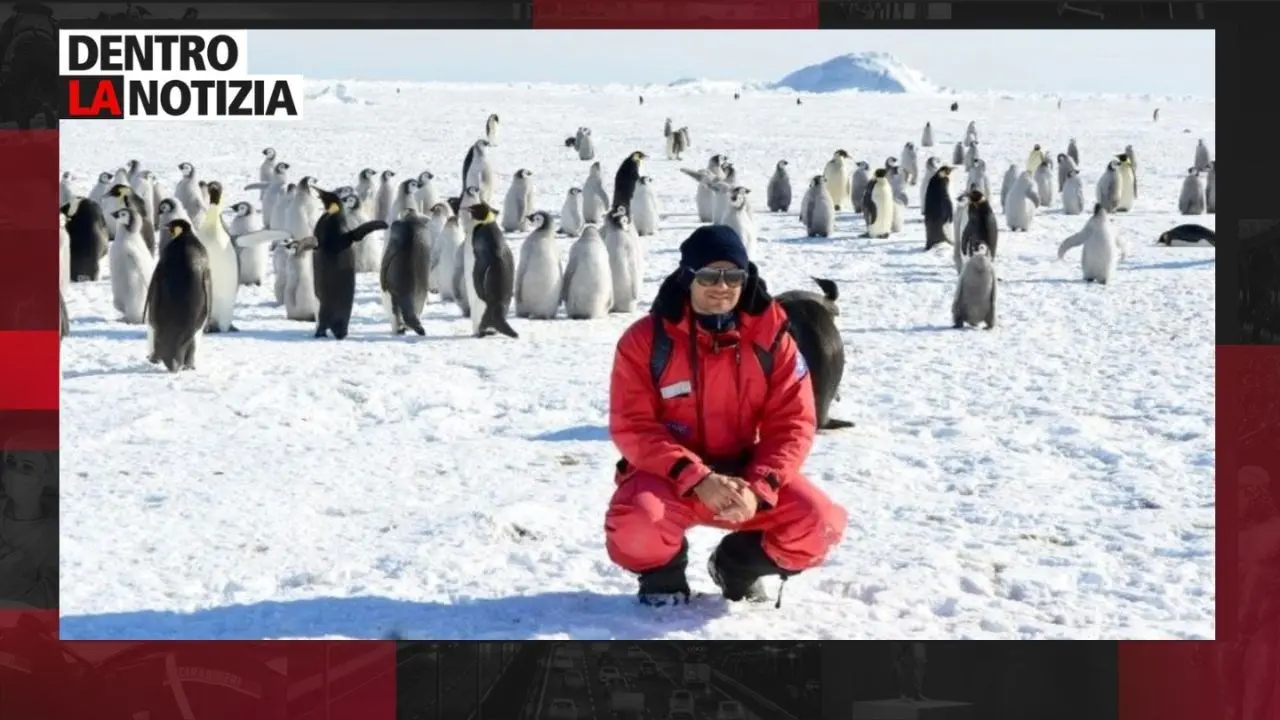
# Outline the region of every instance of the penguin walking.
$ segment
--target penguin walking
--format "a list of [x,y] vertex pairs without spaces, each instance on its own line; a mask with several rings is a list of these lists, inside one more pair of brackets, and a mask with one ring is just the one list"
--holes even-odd
[[490,114],[486,120],[485,131],[485,138],[491,146],[497,147],[500,127],[500,120],[498,114]]
[[429,171],[424,170],[417,176],[418,188],[414,195],[416,209],[423,215],[428,215],[432,212],[432,208],[440,201],[433,183],[435,176]]
[[604,230],[604,242],[608,251],[612,278],[613,300],[612,313],[629,313],[634,311],[642,291],[643,273],[643,255],[639,239],[635,234],[625,211],[619,207],[607,218]]
[[1195,167],[1190,167],[1183,181],[1178,201],[1179,212],[1183,215],[1195,215],[1204,214],[1206,209],[1206,196],[1205,185],[1200,175],[1200,171]]
[[653,187],[652,177],[642,175],[639,179],[628,209],[636,233],[641,237],[657,235],[660,213],[658,204],[657,195]]
[[1209,150],[1206,145],[1204,139],[1199,139],[1195,151],[1193,166],[1197,171],[1208,171],[1209,165],[1211,159]]
[[875,172],[864,198],[863,212],[866,229],[866,236],[872,238],[887,238],[891,235],[894,212],[894,196],[885,168],[879,168]]
[[603,318],[610,312],[614,304],[610,255],[597,226],[588,225],[571,247],[562,285],[566,314],[570,319],[583,320]]
[[967,218],[960,241],[961,245],[961,255],[966,259],[974,254],[979,246],[984,247],[989,258],[993,262],[997,259],[998,225],[995,215],[985,194],[975,188],[970,188],[967,200]]
[[851,179],[851,207],[855,213],[864,213],[864,204],[870,182],[872,176],[869,163],[862,161],[857,161]]
[[1030,172],[1023,170],[1015,181],[1010,190],[1008,201],[1003,208],[1008,228],[1013,232],[1028,231],[1032,225],[1036,210],[1039,206],[1039,196]]
[[908,185],[915,186],[919,183],[919,168],[917,152],[914,143],[908,142],[905,145],[901,154],[900,169],[903,181]]
[[445,220],[441,230],[431,249],[432,262],[435,269],[436,285],[442,301],[456,301],[458,297],[455,292],[454,276],[456,271],[458,256],[464,244],[463,231],[456,216],[449,216]]
[[640,151],[634,151],[620,164],[619,168],[615,174],[614,187],[610,209],[611,214],[620,209],[629,212],[630,204],[640,178],[643,174],[643,162],[648,156]]
[[1107,284],[1114,275],[1118,261],[1123,258],[1123,248],[1117,241],[1108,221],[1108,214],[1100,203],[1096,203],[1092,215],[1083,229],[1064,240],[1058,250],[1058,257],[1061,261],[1067,252],[1075,247],[1082,247],[1082,273],[1084,281]]
[[838,149],[833,153],[833,157],[828,161],[824,168],[823,174],[826,179],[826,188],[831,197],[835,210],[839,211],[849,205],[852,196],[851,179],[850,156],[844,149]]
[[504,200],[501,225],[504,232],[524,231],[529,229],[529,222],[528,217],[534,210],[534,186],[532,178],[533,174],[530,170],[521,168],[515,173]]
[[147,360],[154,364],[162,363],[170,373],[195,369],[197,352],[201,337],[211,318],[213,288],[207,251],[186,219],[176,219],[164,226],[171,239],[161,252],[148,287],[145,309],[147,328]]
[[69,236],[70,280],[74,282],[97,281],[100,276],[100,266],[102,258],[107,255],[110,239],[106,222],[100,204],[90,199],[75,199],[60,208],[60,212],[63,217],[63,225]]
[[922,147],[930,148],[934,146],[934,137],[932,128],[930,122],[926,122],[922,133],[921,146]]
[[791,181],[787,171],[788,164],[787,160],[779,160],[775,166],[775,170],[768,183],[766,197],[767,208],[771,212],[788,212],[792,201],[792,190]]
[[583,216],[583,190],[577,187],[572,187],[567,191],[565,200],[560,213],[560,233],[572,236],[580,234],[585,224]]
[[[245,247],[236,246],[238,258],[238,280],[241,286],[260,286],[265,278],[270,248],[269,244],[256,244]],[[260,215],[250,202],[242,201],[231,206],[232,219],[227,228],[234,245],[238,238],[264,229]]]
[[1063,215],[1078,215],[1083,213],[1085,201],[1083,183],[1077,170],[1073,169],[1069,173],[1063,185],[1062,193]]
[[514,282],[515,311],[517,317],[545,320],[555,319],[563,294],[563,266],[556,240],[552,218],[547,212],[537,211],[529,219],[533,229],[521,246]]
[[995,270],[988,256],[986,246],[978,245],[968,259],[960,275],[952,307],[953,328],[962,330],[966,325],[975,326],[982,324],[989,330],[996,326],[996,307],[997,285]]
[[925,250],[928,251],[941,244],[953,242],[949,234],[954,217],[954,206],[951,199],[949,186],[951,166],[941,166],[928,181],[923,207],[925,230]]
[[688,151],[691,146],[691,143],[688,126],[680,128],[673,133],[673,138],[671,144],[671,153],[675,157],[671,158],[678,161],[683,159],[683,154]]
[[751,191],[747,187],[737,186],[730,192],[728,210],[721,224],[731,227],[740,237],[746,249],[749,258],[755,258],[755,248],[757,237],[757,229],[749,205],[749,196]]
[[514,294],[515,263],[509,246],[496,220],[498,214],[487,204],[482,202],[467,208],[475,224],[470,239],[471,250],[466,256],[464,265],[471,321],[474,336],[479,338],[497,332],[512,338],[520,337],[509,324],[506,316]]
[[826,190],[827,178],[822,175],[816,175],[811,179],[807,192],[802,200],[801,221],[804,225],[807,237],[829,237],[834,231],[835,209],[830,193]]
[[1096,200],[1108,213],[1117,211],[1120,199],[1119,160],[1111,160],[1096,184]]
[[116,211],[117,231],[108,251],[108,260],[114,309],[121,313],[123,322],[127,324],[143,324],[145,317],[145,305],[155,261],[141,234],[142,217],[135,209],[126,207]]
[[1209,168],[1206,181],[1206,212],[1209,214],[1216,214],[1216,160],[1211,160],[1209,164]]
[[599,224],[605,215],[609,204],[609,198],[604,188],[601,164],[597,161],[590,166],[588,176],[582,188],[582,211],[583,221],[588,224]]
[[404,335],[407,327],[420,336],[425,335],[425,330],[419,318],[425,307],[429,289],[428,284],[431,262],[427,233],[428,219],[410,206],[403,210],[400,218],[392,222],[387,233],[387,241],[380,268],[380,283],[383,307],[389,318],[393,335]]
[[347,337],[355,290],[355,261],[351,246],[362,241],[371,232],[388,229],[384,220],[370,220],[357,224],[345,206],[342,199],[332,192],[318,191],[324,211],[314,227],[315,249],[312,257],[316,293],[319,303],[316,318],[315,338],[324,338],[331,332],[338,341]]

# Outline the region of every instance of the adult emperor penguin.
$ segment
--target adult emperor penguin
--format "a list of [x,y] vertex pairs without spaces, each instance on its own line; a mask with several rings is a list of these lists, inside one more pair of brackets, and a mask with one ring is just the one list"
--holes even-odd
[[210,317],[206,332],[234,332],[238,330],[233,323],[236,296],[239,288],[238,262],[236,249],[222,220],[222,185],[211,181],[208,185],[209,206],[202,225],[197,232],[197,239],[205,246],[211,280]]
[[1206,209],[1206,197],[1205,186],[1199,171],[1196,167],[1190,167],[1183,181],[1178,201],[1179,212],[1184,215],[1195,215],[1204,214]]
[[427,234],[427,218],[410,207],[404,209],[400,218],[391,223],[385,250],[381,261],[380,280],[383,307],[389,318],[393,335],[401,335],[411,328],[420,337],[426,334],[419,318],[426,304],[431,260]]
[[1209,165],[1211,159],[1209,150],[1206,145],[1203,138],[1198,140],[1195,151],[1193,167],[1199,171],[1208,171]]
[[420,186],[416,178],[410,178],[399,182],[387,214],[383,219],[389,226],[404,216],[405,211],[410,209],[417,210],[416,199],[416,194]]
[[[188,215],[182,205],[174,198],[166,198],[161,200],[157,207],[155,226],[159,228],[165,228],[171,221],[180,219],[185,220],[194,227],[199,223]],[[164,247],[172,238],[167,232],[160,232],[157,244],[157,254],[162,251]],[[203,214],[198,220],[203,223]]]
[[831,197],[835,210],[839,211],[850,204],[852,198],[850,156],[844,149],[837,149],[824,168],[823,174],[827,181],[826,188]]
[[952,307],[953,328],[962,330],[966,324],[973,326],[983,324],[989,330],[996,326],[996,311],[997,283],[995,269],[988,257],[987,247],[979,245],[970,256],[961,271]]
[[435,176],[430,171],[424,170],[417,176],[418,188],[414,196],[416,208],[422,214],[429,215],[434,207],[440,200],[433,183]]
[[1045,154],[1039,144],[1035,144],[1032,150],[1029,154],[1026,163],[1025,168],[1029,173],[1034,173],[1045,160]]
[[100,266],[102,258],[107,255],[110,239],[101,206],[96,202],[87,198],[81,199],[76,198],[60,208],[64,227],[69,236],[70,280],[74,282],[97,281],[100,275]]
[[934,137],[932,128],[930,122],[926,122],[922,134],[921,147],[934,147]]
[[497,222],[497,211],[483,202],[467,208],[475,224],[470,239],[471,250],[465,257],[465,279],[469,301],[472,330],[475,337],[485,337],[495,331],[512,338],[519,337],[506,318],[514,293],[515,264],[511,250]]
[[581,188],[572,187],[567,191],[565,200],[560,212],[560,233],[571,236],[579,234],[585,224],[583,216],[583,193]]
[[640,179],[643,174],[643,162],[648,156],[641,151],[634,151],[621,163],[615,175],[613,193],[610,208],[610,213],[616,212],[620,208],[629,213],[630,203]]
[[801,220],[805,227],[807,237],[829,237],[834,231],[835,209],[830,193],[826,189],[827,179],[820,174],[812,178],[807,191],[802,201]]
[[473,144],[464,158],[462,177],[463,181],[463,190],[473,186],[479,188],[481,200],[488,204],[492,199],[496,176],[496,172],[487,155],[487,150],[492,144],[486,139],[481,138]]
[[771,212],[788,212],[792,201],[792,190],[791,181],[787,169],[789,163],[785,160],[779,160],[775,166],[775,170],[768,183],[766,197],[767,208]]
[[1113,212],[1117,209],[1120,198],[1120,184],[1118,171],[1120,164],[1118,160],[1111,160],[1097,182],[1096,189],[1096,199],[1107,212]]
[[114,308],[121,313],[123,322],[127,324],[140,324],[144,322],[146,300],[155,261],[141,234],[142,218],[133,208],[127,207],[116,211],[117,231],[108,251],[109,272]]
[[609,313],[613,305],[612,274],[609,253],[597,226],[588,225],[571,247],[562,285],[566,314],[570,319],[583,320],[602,318]]
[[[236,246],[239,266],[238,277],[241,286],[260,286],[265,278],[268,262],[269,244],[255,244],[244,247]],[[228,208],[233,217],[226,227],[234,245],[238,238],[263,230],[261,216],[249,202],[241,201]]]
[[200,187],[200,181],[195,167],[190,162],[183,162],[178,167],[181,173],[181,178],[174,189],[174,196],[183,206],[189,217],[195,218],[206,209],[205,191]]
[[1080,159],[1076,138],[1070,138],[1066,154],[1069,156],[1077,168],[1080,164]]
[[1216,214],[1216,160],[1211,160],[1207,176],[1206,187],[1206,210],[1208,214]]
[[1008,228],[1012,231],[1016,232],[1029,230],[1033,222],[1036,210],[1039,206],[1040,200],[1031,173],[1024,170],[1015,181],[1010,190],[1008,199],[1003,208]]
[[920,207],[923,208],[925,204],[925,198],[928,192],[929,182],[940,167],[942,166],[938,158],[931,156],[926,159],[923,174],[926,181],[920,184],[919,189],[920,203]]
[[521,168],[514,175],[505,197],[501,214],[501,225],[504,232],[524,231],[529,229],[529,222],[528,217],[534,210],[534,194],[533,171]]
[[583,219],[586,224],[599,224],[606,213],[609,203],[609,199],[603,183],[601,162],[597,161],[592,163],[582,189],[583,203]]
[[1085,200],[1083,184],[1078,170],[1072,169],[1068,175],[1062,187],[1063,215],[1077,215],[1083,212]]
[[1127,153],[1121,153],[1115,156],[1118,163],[1116,170],[1116,177],[1118,189],[1118,195],[1115,208],[1115,212],[1129,212],[1135,204],[1137,192],[1136,183],[1136,175],[1132,159]]
[[319,304],[316,316],[315,338],[322,338],[331,333],[338,340],[347,337],[355,289],[355,260],[352,246],[374,231],[388,229],[384,220],[370,220],[357,224],[341,198],[331,192],[317,189],[324,211],[314,227],[315,249],[313,259],[316,293]]
[[1069,250],[1078,246],[1082,247],[1082,273],[1084,281],[1107,284],[1115,273],[1117,262],[1123,255],[1123,250],[1112,230],[1108,221],[1108,214],[1100,203],[1095,203],[1092,215],[1083,229],[1064,240],[1057,251],[1059,260],[1063,259]]
[[851,180],[851,206],[854,212],[862,213],[864,209],[864,201],[870,181],[871,175],[869,163],[857,160]]
[[498,114],[490,114],[486,120],[485,131],[485,137],[490,146],[497,147],[498,143],[500,126],[500,120]]
[[894,212],[894,200],[893,190],[887,176],[887,171],[884,167],[876,170],[869,188],[869,198],[864,200],[863,216],[868,238],[887,238],[891,234]]
[[925,251],[930,250],[939,245],[952,242],[949,232],[954,218],[954,207],[949,186],[951,166],[941,166],[928,181],[922,210],[925,224]]
[[962,234],[959,240],[962,257],[967,258],[973,254],[979,246],[985,246],[990,259],[994,261],[997,257],[998,225],[995,214],[985,194],[975,188],[970,188],[967,194],[967,217]]
[[1053,203],[1054,195],[1054,179],[1048,162],[1043,162],[1037,169],[1033,176],[1034,183],[1040,207],[1048,207]]
[[514,282],[515,313],[517,317],[546,320],[555,319],[563,294],[563,266],[556,240],[553,221],[549,213],[539,211],[528,217],[533,230],[521,246]]
[[1168,247],[1216,246],[1216,233],[1212,230],[1197,224],[1185,224],[1174,227],[1158,236],[1157,244]]
[[651,176],[642,176],[639,180],[629,206],[629,216],[632,220],[635,232],[642,237],[657,235],[658,230],[660,213],[657,196]]
[[179,219],[170,222],[165,228],[171,239],[162,250],[149,284],[146,301],[147,343],[147,360],[154,364],[163,363],[168,371],[194,370],[200,337],[209,323],[212,309],[212,280],[206,247],[199,240],[188,221]]
[[917,152],[914,144],[908,141],[905,145],[901,154],[900,168],[903,181],[908,185],[914,186],[919,183],[919,166]]
[[619,208],[606,218],[604,229],[604,241],[609,255],[612,278],[613,300],[612,313],[629,313],[634,311],[641,295],[644,276],[643,246],[635,233],[625,209]]

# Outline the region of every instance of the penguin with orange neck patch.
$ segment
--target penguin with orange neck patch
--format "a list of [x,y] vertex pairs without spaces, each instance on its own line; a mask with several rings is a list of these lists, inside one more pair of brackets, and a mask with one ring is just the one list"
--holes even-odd
[[355,284],[355,260],[352,246],[374,231],[388,229],[384,220],[373,220],[358,225],[339,196],[332,192],[317,189],[324,211],[314,227],[315,249],[312,257],[317,298],[319,302],[315,338],[322,338],[331,332],[336,339],[344,339],[347,335],[354,300]]
[[471,234],[470,251],[464,255],[464,269],[472,327],[475,337],[483,337],[497,332],[512,338],[520,337],[509,325],[506,317],[514,295],[515,261],[509,246],[497,222],[498,212],[484,202],[467,207],[475,224]]

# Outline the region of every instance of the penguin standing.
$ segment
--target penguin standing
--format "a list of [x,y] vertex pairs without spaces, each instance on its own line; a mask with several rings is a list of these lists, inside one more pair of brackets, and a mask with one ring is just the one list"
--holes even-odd
[[643,280],[643,259],[641,246],[623,209],[619,208],[606,219],[604,231],[604,242],[609,255],[613,293],[613,304],[611,309],[612,313],[629,313],[634,311],[642,291],[641,285]]
[[886,238],[891,235],[894,211],[894,198],[892,188],[888,179],[886,169],[881,168],[876,170],[874,176],[869,183],[868,190],[864,197],[863,215],[867,238]]
[[864,212],[864,205],[867,189],[870,184],[871,173],[869,164],[864,161],[857,161],[851,180],[851,205],[854,212],[860,213]]
[[1204,214],[1206,209],[1206,196],[1205,185],[1196,167],[1190,167],[1183,181],[1178,201],[1179,212],[1184,215],[1195,215]]
[[285,280],[283,299],[287,319],[295,321],[315,322],[318,314],[319,303],[316,290],[314,266],[314,254],[318,245],[316,238],[311,235],[298,240],[290,239],[283,243],[286,259]]
[[966,324],[973,326],[983,324],[989,330],[996,326],[996,306],[997,286],[995,270],[987,254],[987,247],[979,245],[966,262],[960,275],[952,307],[953,328],[962,330]]
[[812,178],[808,189],[802,201],[801,220],[804,225],[807,237],[829,237],[834,231],[835,210],[833,201],[825,186],[827,182],[826,176],[818,175]]
[[985,161],[981,159],[974,159],[967,167],[966,186],[972,187],[976,187],[985,195],[989,195],[990,193]]
[[[164,198],[157,207],[155,227],[165,228],[173,220],[182,219],[196,227],[196,222],[188,216],[180,203],[175,198]],[[166,232],[160,232],[158,239],[157,253],[163,250],[165,244],[173,238]]]
[[590,161],[594,160],[596,154],[593,140],[591,130],[585,127],[580,127],[575,136],[575,147],[581,161]]
[[210,320],[212,304],[212,281],[207,252],[187,220],[177,219],[164,226],[171,239],[162,250],[148,287],[145,312],[147,327],[147,360],[154,364],[163,363],[168,371],[194,370],[200,338]]
[[964,167],[966,157],[965,146],[962,142],[957,142],[953,148],[952,166]]
[[392,179],[397,175],[391,170],[384,170],[380,175],[380,181],[375,196],[375,202],[371,209],[371,219],[382,219],[389,223],[392,212],[392,206],[397,196],[397,189]]
[[628,209],[628,215],[632,220],[635,231],[641,237],[657,235],[658,230],[660,212],[656,193],[653,186],[652,177],[648,176],[640,177]]
[[259,182],[265,185],[272,182],[277,161],[277,151],[271,147],[266,147],[261,152],[263,159],[259,169]]
[[63,224],[69,236],[70,280],[74,282],[97,281],[100,275],[100,264],[103,257],[107,255],[110,239],[106,222],[100,204],[90,199],[76,199],[59,209],[64,219]]
[[966,147],[977,143],[979,139],[976,127],[976,121],[971,121],[967,124],[963,143]]
[[1210,160],[1206,183],[1206,210],[1208,214],[1216,214],[1216,160]]
[[629,212],[630,203],[643,172],[642,162],[648,156],[640,151],[634,151],[621,163],[615,175],[614,187],[610,209],[611,214],[620,209]]
[[465,258],[466,285],[469,297],[470,316],[474,337],[484,337],[495,331],[512,338],[519,337],[509,324],[506,317],[514,292],[514,260],[509,246],[496,221],[497,212],[483,202],[467,208],[475,224],[470,239],[471,250]]
[[977,189],[971,188],[968,193],[968,214],[960,240],[963,256],[968,259],[979,246],[984,246],[989,257],[993,261],[997,258],[998,226],[995,214],[991,207],[986,195]]
[[1043,162],[1037,169],[1034,174],[1033,178],[1040,207],[1048,207],[1052,204],[1054,196],[1054,189],[1053,185],[1054,181],[1050,167],[1048,162]]
[[700,222],[707,223],[713,222],[715,211],[715,194],[714,185],[724,178],[724,167],[728,162],[727,157],[717,154],[711,156],[705,169],[697,171],[681,168],[681,172],[698,181],[698,185],[695,197],[695,202]]
[[[409,178],[399,183],[392,199],[387,215],[382,218],[389,226],[403,217],[406,210],[417,210],[416,199],[416,194],[420,187],[417,178]],[[424,215],[423,222],[427,220]]]
[[272,177],[262,189],[261,200],[261,209],[265,227],[272,229],[281,229],[272,222],[277,215],[276,208],[287,198],[288,174],[290,167],[288,163],[280,162],[274,166]]
[[87,198],[98,204],[113,185],[113,173],[103,172],[98,175],[96,184],[91,188]]
[[949,232],[954,218],[954,206],[951,199],[949,186],[951,166],[941,166],[928,181],[922,210],[924,218],[926,243],[924,250],[928,251],[939,245],[952,242]]
[[156,195],[156,190],[154,182],[154,174],[148,170],[140,170],[131,180],[130,188],[132,197],[129,202],[131,206],[141,218],[141,233],[148,251],[154,256],[156,252],[157,242],[155,224],[155,210],[160,200]]
[[588,224],[599,224],[607,211],[609,200],[604,188],[601,164],[597,161],[590,166],[588,176],[582,188],[582,213],[584,222]]
[[691,146],[691,142],[688,127],[686,126],[680,128],[673,133],[672,150],[675,160],[682,160],[682,156]]
[[677,160],[675,149],[675,139],[676,135],[673,126],[672,118],[666,118],[664,124],[664,130],[663,130],[665,149],[665,155],[668,160]]
[[421,214],[428,215],[432,212],[432,208],[439,202],[438,194],[433,183],[435,176],[429,171],[424,170],[417,176],[418,186],[414,196],[416,208]]
[[[265,277],[269,248],[268,244],[257,244],[244,247],[237,246],[239,283],[243,286],[260,286]],[[237,238],[259,231],[263,229],[259,214],[249,202],[242,201],[231,206],[232,219],[227,228],[234,244]]]
[[749,258],[755,258],[755,247],[757,236],[757,229],[749,205],[749,195],[751,191],[747,188],[740,186],[733,188],[729,196],[728,209],[721,223],[733,229],[738,234],[746,249]]
[[314,229],[315,249],[312,257],[316,294],[319,304],[316,316],[315,338],[322,338],[331,332],[335,338],[340,340],[347,337],[355,290],[355,261],[352,246],[374,231],[388,229],[384,220],[369,220],[357,225],[341,199],[332,192],[318,191],[324,212],[317,221]]
[[891,233],[899,233],[903,231],[905,220],[908,198],[902,188],[900,180],[900,168],[896,167],[887,168],[888,177],[893,194],[893,215],[891,223]]
[[732,190],[739,185],[737,171],[734,164],[726,162],[722,165],[723,177],[719,180],[711,183],[712,195],[712,222],[716,224],[722,224],[730,211],[729,200]]
[[[382,255],[385,243],[385,234],[380,230],[375,230],[367,235],[359,242],[352,247],[354,267],[357,274],[380,272]],[[358,195],[349,195],[341,197],[350,226],[357,227],[376,218],[369,215],[363,202]],[[315,218],[319,220],[319,213]]]
[[1015,232],[1029,230],[1033,222],[1036,209],[1039,205],[1039,196],[1030,172],[1024,170],[1015,181],[1010,190],[1008,201],[1003,208],[1008,228]]
[[1135,198],[1138,197],[1138,185],[1137,176],[1139,172],[1139,166],[1136,152],[1131,144],[1127,144],[1125,148],[1124,152],[1132,169],[1134,177],[1133,182],[1133,193]]
[[[438,263],[437,275],[441,300],[459,302],[454,276],[458,271],[460,254],[464,245],[464,236],[458,217],[452,215],[446,219],[432,252],[433,261]],[[461,301],[465,301],[464,294]]]
[[1075,166],[1078,168],[1080,164],[1080,158],[1077,143],[1075,138],[1070,138],[1066,154],[1070,157]]
[[1085,201],[1083,183],[1077,170],[1073,169],[1069,173],[1062,187],[1062,193],[1063,215],[1077,215],[1083,212]]
[[924,207],[930,181],[941,166],[941,162],[935,157],[932,156],[926,159],[923,174],[926,179],[919,187],[920,207]]
[[773,212],[788,212],[792,199],[792,186],[787,170],[788,164],[787,160],[779,160],[775,166],[775,170],[768,183],[766,197],[768,211]]
[[132,208],[125,207],[116,211],[117,231],[108,251],[108,261],[114,309],[121,313],[123,322],[127,324],[140,324],[144,322],[146,300],[155,261],[141,234],[142,216]]
[[1000,196],[1002,209],[1008,204],[1010,191],[1017,180],[1019,175],[1019,170],[1015,164],[1010,164],[1007,169],[1002,180]]
[[571,247],[563,279],[563,299],[567,316],[571,319],[580,320],[603,318],[609,313],[613,305],[612,275],[609,252],[597,228],[589,224]]
[[1062,191],[1071,172],[1079,169],[1069,155],[1060,153],[1057,157],[1058,162],[1057,171],[1057,187],[1059,192]]
[[1136,201],[1137,189],[1136,172],[1132,157],[1127,153],[1122,153],[1115,156],[1119,163],[1116,169],[1116,177],[1118,189],[1118,195],[1115,208],[1115,212],[1126,212],[1131,211]]
[[900,167],[903,181],[908,185],[915,186],[919,183],[919,169],[917,152],[913,143],[909,142],[905,144],[901,156]]
[[1025,169],[1030,173],[1034,173],[1045,160],[1045,154],[1039,144],[1035,144],[1027,159]]
[[376,208],[379,186],[374,179],[378,176],[378,172],[372,168],[364,168],[358,174],[355,189],[355,194],[360,202],[360,206],[367,208]]
[[1206,171],[1209,169],[1210,157],[1210,153],[1205,143],[1204,139],[1199,139],[1195,151],[1193,167],[1198,171]]
[[1063,241],[1058,250],[1058,257],[1060,261],[1071,248],[1082,246],[1082,273],[1084,281],[1107,284],[1114,275],[1117,263],[1123,256],[1123,248],[1117,241],[1108,221],[1108,214],[1101,204],[1097,203],[1094,207],[1093,213],[1083,229]]
[[922,134],[921,147],[929,148],[934,146],[934,137],[932,128],[930,122],[926,122]]
[[964,261],[967,257],[963,241],[965,229],[969,215],[969,193],[965,192],[957,197],[957,204],[954,211],[953,230],[952,234],[953,258],[957,273],[962,271]]
[[485,137],[489,144],[494,147],[498,146],[498,141],[500,126],[500,120],[498,114],[490,114],[486,120],[485,131]]
[[208,183],[209,203],[205,218],[196,237],[205,247],[211,280],[210,317],[206,331],[211,333],[222,332],[234,332],[238,330],[233,323],[236,296],[239,288],[239,274],[237,253],[221,217],[222,187],[218,182]]
[[529,219],[533,230],[521,246],[514,282],[515,313],[517,317],[546,320],[555,319],[563,294],[563,266],[556,240],[552,218],[547,212],[537,211]]
[[1098,181],[1096,187],[1096,195],[1097,201],[1109,213],[1117,210],[1120,199],[1120,183],[1118,174],[1119,160],[1111,160]]
[[60,212],[58,216],[59,242],[59,287],[61,292],[65,294],[69,289],[71,281],[71,239],[66,227],[67,217]]
[[850,160],[850,156],[844,149],[837,149],[824,168],[823,174],[827,181],[826,188],[831,197],[835,210],[839,211],[850,203],[852,197]]
[[59,186],[59,207],[68,204],[76,195],[70,181],[70,172],[64,171],[61,176]]
[[393,335],[404,335],[407,327],[420,336],[425,335],[425,330],[419,318],[425,307],[429,291],[428,284],[431,262],[427,233],[427,218],[410,206],[403,210],[400,218],[393,221],[388,229],[386,247],[381,261],[380,280],[383,307],[389,318]]
[[492,144],[486,139],[481,138],[474,143],[464,158],[462,178],[464,192],[467,187],[477,187],[480,193],[480,199],[487,204],[492,200],[496,178],[496,172],[488,157],[487,150]]
[[195,168],[191,163],[183,162],[178,167],[181,173],[181,178],[174,189],[175,198],[180,202],[189,217],[195,218],[206,209],[205,192],[200,186],[200,182]]
[[148,252],[154,257],[156,251],[154,227],[154,222],[151,218],[147,203],[128,186],[124,185],[116,185],[108,193],[104,200],[104,209],[109,201],[113,215],[112,222],[108,222],[108,227],[115,226],[115,231],[119,230],[117,219],[121,217],[115,214],[117,210],[126,208],[132,211],[131,219],[136,219],[139,223],[139,233]]
[[532,171],[522,168],[515,173],[504,200],[501,225],[504,232],[526,231],[529,227],[528,217],[534,210],[534,187],[532,179]]
[[580,233],[585,224],[583,216],[583,190],[577,187],[572,187],[567,191],[565,200],[560,212],[560,233],[572,236]]

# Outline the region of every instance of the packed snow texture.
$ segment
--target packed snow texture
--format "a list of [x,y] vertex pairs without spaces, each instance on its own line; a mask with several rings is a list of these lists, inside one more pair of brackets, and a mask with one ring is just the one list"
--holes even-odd
[[906,66],[891,54],[882,52],[859,52],[839,56],[826,61],[796,70],[779,80],[776,87],[811,93],[826,93],[850,90],[889,93],[935,93],[939,89],[918,71]]
[[[959,95],[960,112],[948,112],[951,99],[907,95],[819,96],[798,107],[787,93],[718,94],[648,89],[641,107],[634,88],[420,85],[347,81],[351,94],[378,105],[308,104],[302,123],[63,123],[61,162],[85,193],[98,173],[138,157],[172,188],[183,160],[248,201],[265,146],[328,187],[353,183],[360,168],[395,169],[400,179],[430,168],[442,193],[457,194],[462,158],[492,112],[501,116],[499,199],[517,168],[533,169],[538,207],[555,213],[589,168],[561,140],[580,125],[591,126],[607,178],[631,151],[644,149],[665,212],[659,235],[649,240],[646,298],[677,261],[677,245],[696,225],[693,182],[678,171],[726,152],[753,193],[761,237],[757,260],[772,290],[813,289],[811,275],[837,280],[848,363],[834,415],[857,422],[856,428],[818,436],[804,472],[850,512],[844,539],[823,566],[789,581],[783,607],[729,605],[712,594],[685,608],[653,611],[635,603],[635,578],[610,564],[603,546],[603,519],[618,455],[607,437],[607,384],[615,341],[637,314],[592,321],[511,321],[522,337],[474,339],[453,304],[429,303],[426,338],[391,336],[373,273],[359,277],[352,335],[343,342],[312,339],[313,324],[287,321],[267,284],[240,290],[236,320],[241,333],[206,336],[195,372],[171,376],[145,361],[143,328],[117,322],[108,281],[72,285],[67,298],[73,333],[63,342],[62,636],[68,638],[191,638],[380,637],[392,631],[409,638],[709,638],[1211,638],[1214,631],[1214,250],[1155,246],[1159,232],[1188,220],[1214,227],[1215,216],[1180,217],[1175,202],[1198,137],[1215,146],[1215,103],[1097,96],[1050,100]],[[957,278],[948,250],[926,255],[915,187],[905,231],[886,240],[864,239],[862,218],[842,211],[831,239],[806,238],[795,214],[805,184],[840,146],[877,168],[931,121],[939,146],[921,151],[948,160],[968,121],[976,120],[992,184],[1039,143],[1053,156],[1078,137],[1088,199],[1108,159],[1131,143],[1139,154],[1140,194],[1134,211],[1111,219],[1130,253],[1106,287],[1082,283],[1078,250],[1059,262],[1055,249],[1087,219],[1042,209],[1029,233],[1010,233],[1000,219],[1000,328],[952,331],[949,311]],[[777,160],[789,159],[796,202],[786,215],[764,211],[765,186]],[[690,577],[695,590],[715,593],[704,564],[720,533],[692,531]],[[665,117],[690,128],[694,148],[682,163],[664,160],[662,126]]]

